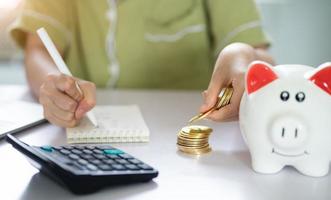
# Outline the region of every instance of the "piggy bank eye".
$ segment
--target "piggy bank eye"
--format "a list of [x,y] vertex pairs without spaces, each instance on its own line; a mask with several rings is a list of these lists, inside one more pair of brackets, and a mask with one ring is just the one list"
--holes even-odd
[[296,97],[295,97],[298,102],[300,102],[304,101],[305,97],[305,94],[302,92],[300,92],[296,94]]
[[285,91],[282,91],[280,95],[281,100],[283,101],[287,101],[288,100],[290,96],[289,92]]

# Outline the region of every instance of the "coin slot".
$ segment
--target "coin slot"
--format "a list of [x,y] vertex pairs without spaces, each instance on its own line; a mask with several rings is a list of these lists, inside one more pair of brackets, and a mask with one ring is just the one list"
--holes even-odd
[[282,136],[284,139],[285,133],[285,128],[282,128]]
[[295,138],[297,138],[298,134],[298,129],[296,127],[295,132]]

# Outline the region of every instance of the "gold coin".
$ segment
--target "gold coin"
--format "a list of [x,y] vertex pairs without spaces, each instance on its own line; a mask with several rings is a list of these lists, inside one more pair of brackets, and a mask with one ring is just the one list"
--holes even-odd
[[224,96],[224,95],[227,88],[222,88],[222,89],[219,95],[217,96],[220,97]]
[[177,146],[181,146],[177,148],[181,148],[183,151],[188,150],[188,151],[191,150],[198,150],[196,151],[200,150],[200,151],[205,149],[209,147],[208,146],[204,147],[194,146],[187,146],[179,145]]
[[225,90],[224,94],[220,97],[218,97],[219,99],[218,103],[215,105],[216,109],[217,109],[221,108],[224,103],[229,91],[228,87],[227,89],[226,87]]
[[229,101],[231,96],[232,96],[232,93],[233,89],[232,88],[228,88],[228,90],[224,100],[224,104],[221,106],[223,106],[227,105]]
[[178,149],[183,152],[185,153],[198,155],[210,152],[211,150],[211,148],[209,147],[201,149],[190,149],[184,148],[179,146]]
[[217,108],[218,107],[222,100],[226,95],[226,93],[228,89],[229,88],[223,88],[218,96],[217,101],[215,105],[212,107]]
[[209,148],[211,147],[207,146],[201,148],[191,147],[187,147],[178,145],[178,149],[184,152],[190,152],[194,151],[197,152],[202,152],[206,150],[207,149],[211,149]]
[[187,134],[194,133],[211,133],[212,131],[212,129],[206,126],[196,125],[192,125],[184,127],[183,127],[181,131],[185,133],[189,133]]
[[177,138],[180,138],[184,140],[187,139],[195,140],[199,140],[208,139],[209,135],[201,134],[195,134],[197,135],[189,134],[181,134],[177,136],[179,137]]
[[231,98],[233,93],[233,88],[227,88],[227,92],[226,90],[224,97],[223,102],[218,105],[217,109],[219,109],[229,104]]
[[190,135],[195,136],[199,135],[204,136],[202,135],[209,136],[211,132],[212,131],[208,132],[200,132],[196,131],[198,132],[193,132],[189,133],[185,132],[182,130],[177,134],[180,135],[185,135],[192,136]]
[[197,147],[188,146],[180,145],[177,144],[177,146],[183,149],[193,149],[200,150],[206,148],[210,147],[209,146],[208,142],[207,144],[201,145]]
[[233,94],[233,88],[229,88],[229,91],[224,102],[224,105],[221,106],[223,107],[229,104]]
[[179,132],[177,135],[177,136],[182,138],[185,139],[203,139],[207,138],[212,134],[210,133],[190,133],[190,134],[182,132]]
[[199,143],[208,142],[208,138],[200,139],[190,139],[179,137],[178,136],[177,141],[178,141],[190,143]]
[[202,147],[206,145],[209,145],[208,142],[198,143],[190,143],[179,141],[177,141],[177,144],[182,146],[195,147]]
[[178,136],[177,141],[179,141],[187,143],[201,143],[208,142],[208,138],[200,139],[188,139],[180,137],[179,138]]
[[198,145],[196,146],[204,144],[208,144],[208,141],[200,142],[195,142],[187,141],[177,140],[178,145],[179,144],[186,145]]

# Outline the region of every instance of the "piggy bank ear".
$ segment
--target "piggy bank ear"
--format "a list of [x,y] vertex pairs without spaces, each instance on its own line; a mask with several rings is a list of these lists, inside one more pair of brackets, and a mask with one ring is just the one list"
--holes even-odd
[[326,92],[330,95],[331,95],[331,63],[325,63],[321,65],[314,71],[314,72],[312,76],[309,78],[313,83]]
[[250,64],[250,65],[246,75],[246,90],[248,94],[250,94],[256,91],[266,85],[270,83],[278,78],[276,74],[272,69],[272,66],[267,63],[260,61],[255,61]]

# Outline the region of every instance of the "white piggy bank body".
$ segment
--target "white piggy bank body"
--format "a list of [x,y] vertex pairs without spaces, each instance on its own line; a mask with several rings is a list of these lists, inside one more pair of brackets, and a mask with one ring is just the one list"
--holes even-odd
[[241,101],[239,117],[240,121],[240,128],[251,154],[252,166],[255,171],[262,173],[275,173],[281,170],[286,165],[292,166],[302,173],[309,176],[323,176],[327,174],[329,170],[329,164],[331,157],[331,64],[326,63],[316,69],[311,67],[299,65],[283,65],[272,67],[265,63],[257,61],[251,64],[246,75],[246,89]]

